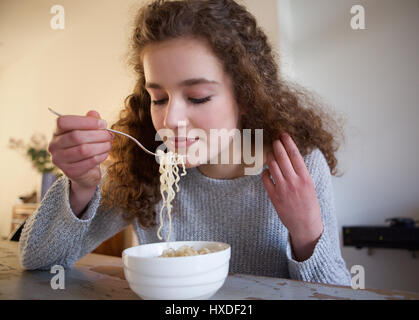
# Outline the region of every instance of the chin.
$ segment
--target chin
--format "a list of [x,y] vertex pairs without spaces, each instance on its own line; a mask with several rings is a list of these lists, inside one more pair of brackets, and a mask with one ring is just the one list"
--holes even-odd
[[[188,161],[188,155],[184,161],[185,165],[185,168],[192,168],[200,166],[200,165],[208,162],[208,158],[206,157],[200,157],[195,155],[191,155],[189,159],[193,158],[192,159],[191,161]],[[185,148],[174,148],[173,145],[168,145],[168,150],[183,156],[187,155],[189,149]]]
[[200,166],[203,162],[202,163],[201,159],[194,159],[194,161],[190,162],[187,160],[185,160],[185,168],[192,168]]
[[200,163],[196,164],[192,164],[186,161],[185,164],[185,168],[188,169],[200,166]]

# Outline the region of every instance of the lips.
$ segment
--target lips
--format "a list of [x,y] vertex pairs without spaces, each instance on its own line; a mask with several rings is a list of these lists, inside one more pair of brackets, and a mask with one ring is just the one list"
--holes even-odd
[[180,137],[176,137],[171,139],[174,140],[178,142],[181,141],[194,141],[199,138],[190,138]]
[[186,147],[194,143],[200,139],[198,137],[194,138],[178,137],[172,137],[167,139],[173,143],[175,147]]

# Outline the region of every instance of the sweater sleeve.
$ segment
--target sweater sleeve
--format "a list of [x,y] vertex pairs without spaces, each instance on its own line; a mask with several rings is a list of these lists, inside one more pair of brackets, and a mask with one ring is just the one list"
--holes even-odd
[[77,217],[71,209],[69,199],[69,178],[61,177],[54,184],[47,193],[37,210],[27,219],[21,234],[19,245],[19,260],[22,267],[28,270],[48,270],[54,265],[60,265],[66,268],[72,268],[75,262],[93,250],[103,242],[117,233],[127,226],[129,222],[123,218],[121,213],[116,210],[107,210],[100,205],[100,187],[98,186],[93,197],[81,217]]
[[333,189],[330,171],[325,158],[321,151],[316,149],[312,154],[306,164],[315,184],[316,190],[321,211],[322,220],[324,228],[323,232],[316,245],[312,256],[305,261],[299,262],[294,259],[290,237],[288,233],[287,248],[287,254],[289,274],[292,279],[309,282],[313,282],[351,286],[351,276],[341,255],[338,228],[335,212]]

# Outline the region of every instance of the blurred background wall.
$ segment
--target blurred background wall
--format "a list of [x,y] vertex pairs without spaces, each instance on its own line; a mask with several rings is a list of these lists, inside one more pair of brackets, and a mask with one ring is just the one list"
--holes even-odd
[[[35,132],[45,134],[49,142],[54,129],[56,117],[46,109],[50,107],[63,114],[84,114],[93,109],[98,111],[109,123],[116,119],[119,110],[123,105],[123,100],[131,91],[134,81],[133,74],[127,67],[126,60],[132,20],[142,1],[88,0],[68,0],[60,1],[38,0],[0,0],[0,7],[0,148],[2,156],[0,160],[0,224],[2,236],[7,236],[10,229],[12,207],[19,195],[31,193],[34,189],[40,191],[41,175],[33,169],[30,162],[15,151],[7,148],[9,137],[24,139],[27,143]],[[62,5],[65,11],[65,26],[63,30],[53,30],[49,24],[54,14],[50,13],[51,8],[57,4]]]
[[[336,211],[340,225],[384,225],[387,218],[402,216],[419,220],[419,131],[418,127],[419,113],[419,1],[415,0],[355,0],[278,0],[278,15],[280,23],[280,52],[284,53],[283,69],[288,77],[320,95],[324,101],[346,120],[345,132],[346,140],[338,155],[339,167],[344,176],[334,179]],[[350,247],[343,247],[342,252],[349,268],[354,265],[362,265],[365,269],[366,287],[402,289],[419,292],[419,259],[413,259],[411,254],[405,250],[375,249],[370,257],[365,249],[359,250]],[[365,30],[352,30],[351,25],[351,8],[355,5],[362,5],[365,10]]]
[[[340,0],[248,0],[242,1],[256,16],[278,54],[283,76],[297,82],[321,96],[323,101],[346,120],[346,141],[338,153],[339,165],[344,177],[334,178],[336,210],[340,230],[343,225],[384,224],[384,219],[396,216],[419,218],[419,183],[418,148],[419,132],[416,124],[418,119],[419,51],[419,0],[368,0],[362,1]],[[0,152],[0,236],[7,237],[10,231],[12,208],[19,196],[40,189],[41,177],[24,157],[7,147],[10,136],[28,141],[34,133],[43,133],[50,140],[55,123],[55,117],[46,110],[50,106],[62,113],[83,114],[92,109],[97,110],[110,123],[115,120],[125,98],[133,89],[134,75],[126,63],[132,19],[143,0],[62,0],[58,1],[38,0],[0,0]],[[376,249],[370,257],[364,250],[342,247],[342,253],[349,269],[354,265],[364,265],[366,287],[419,291],[419,261],[403,250]],[[351,27],[351,7],[358,4],[365,8],[366,29],[354,31]],[[65,30],[54,30],[50,27],[51,7],[58,4],[65,8]]]

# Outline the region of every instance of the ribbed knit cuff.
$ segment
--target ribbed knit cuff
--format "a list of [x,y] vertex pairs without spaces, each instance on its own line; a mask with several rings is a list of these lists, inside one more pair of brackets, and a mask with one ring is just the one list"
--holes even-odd
[[326,233],[324,230],[318,241],[310,258],[301,262],[295,261],[292,251],[292,247],[290,235],[288,234],[286,254],[287,253],[289,274],[292,279],[309,282],[327,282],[327,280],[330,276],[330,273],[333,267],[333,254],[330,249],[330,245],[327,241]]
[[93,219],[100,201],[100,192],[98,188],[95,193],[86,210],[82,219],[78,218],[71,209],[69,199],[69,181],[67,177],[60,177],[48,191],[41,203],[37,211],[26,220],[19,243],[19,253],[21,265],[26,269],[47,269],[54,264],[59,264],[65,267],[71,267],[74,262],[79,258],[82,242]]
[[76,261],[80,258],[81,254],[83,240],[87,233],[92,221],[95,216],[100,203],[100,189],[97,185],[94,195],[87,205],[85,210],[80,217],[76,216],[71,208],[69,199],[70,191],[70,180],[66,177],[63,182],[64,186],[64,203],[65,209],[63,213],[63,218],[65,221],[67,230],[73,235],[73,244],[69,252],[63,265],[67,267],[71,268]]
[[71,208],[70,203],[69,197],[70,193],[70,181],[67,177],[63,177],[61,182],[63,185],[65,199],[66,217],[70,223],[75,221],[78,222],[87,223],[91,221],[94,217],[97,210],[100,204],[101,196],[100,192],[100,188],[98,185],[92,198],[87,205],[85,210],[81,216],[77,217]]

